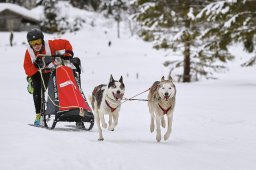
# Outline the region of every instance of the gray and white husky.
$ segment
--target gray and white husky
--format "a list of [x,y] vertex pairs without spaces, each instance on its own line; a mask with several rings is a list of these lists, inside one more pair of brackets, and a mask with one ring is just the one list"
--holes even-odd
[[103,128],[107,128],[107,124],[106,124],[104,115],[107,114],[109,115],[108,130],[113,131],[116,126],[117,126],[118,122],[119,114],[121,106],[121,100],[124,94],[125,90],[125,86],[123,82],[123,77],[121,76],[119,80],[119,81],[114,80],[113,76],[111,74],[110,79],[108,85],[104,84],[99,85],[95,87],[92,93],[92,97],[91,102],[94,112],[95,119],[98,127],[99,135],[99,139],[97,140],[101,141],[104,140],[102,133],[102,130],[101,125]]
[[168,139],[171,133],[172,127],[172,123],[173,115],[175,104],[176,88],[172,80],[165,80],[163,75],[160,82],[158,81],[154,82],[150,89],[148,96],[148,106],[151,117],[150,129],[151,133],[154,131],[155,127],[154,121],[156,121],[156,138],[157,142],[161,142],[161,132],[160,123],[164,129],[166,125],[165,120],[165,115],[167,118],[168,125],[167,130],[164,136],[164,140]]

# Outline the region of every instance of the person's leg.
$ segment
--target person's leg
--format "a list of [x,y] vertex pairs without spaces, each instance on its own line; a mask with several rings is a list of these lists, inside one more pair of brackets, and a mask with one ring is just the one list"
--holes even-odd
[[39,72],[38,72],[30,78],[32,78],[33,89],[34,89],[33,93],[33,97],[35,109],[36,115],[34,123],[35,126],[40,126],[40,119],[41,113],[40,115],[41,103],[41,80]]
[[38,72],[31,77],[32,78],[34,93],[33,91],[33,96],[35,108],[36,113],[40,113],[41,105],[41,80],[40,73]]

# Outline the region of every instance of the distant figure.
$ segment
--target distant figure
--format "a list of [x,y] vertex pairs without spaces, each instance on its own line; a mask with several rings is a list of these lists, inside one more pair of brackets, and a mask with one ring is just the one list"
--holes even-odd
[[109,48],[111,45],[111,41],[109,41],[108,44]]
[[10,34],[10,46],[13,46],[13,40],[14,36],[12,31]]
[[139,73],[136,73],[136,79],[139,79]]

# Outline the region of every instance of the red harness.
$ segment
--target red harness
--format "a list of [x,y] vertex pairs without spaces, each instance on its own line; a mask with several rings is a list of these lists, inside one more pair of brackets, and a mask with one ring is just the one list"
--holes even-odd
[[111,109],[111,112],[114,112],[117,108],[118,107],[115,108],[111,107],[107,101],[106,99],[105,101],[106,105]]
[[164,114],[168,114],[167,113],[172,107],[171,105],[169,108],[165,109],[159,104],[158,104],[160,108],[163,112]]

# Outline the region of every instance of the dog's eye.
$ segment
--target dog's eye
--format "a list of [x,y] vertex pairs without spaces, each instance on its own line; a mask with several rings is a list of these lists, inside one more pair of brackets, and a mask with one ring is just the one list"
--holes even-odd
[[114,88],[116,88],[116,85],[111,86]]
[[172,89],[170,86],[169,89]]

